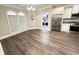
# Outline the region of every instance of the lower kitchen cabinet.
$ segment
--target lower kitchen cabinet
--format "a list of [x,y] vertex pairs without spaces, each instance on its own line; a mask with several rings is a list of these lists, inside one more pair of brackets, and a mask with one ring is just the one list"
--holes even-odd
[[61,31],[64,32],[69,32],[70,28],[70,24],[66,23],[63,23],[61,27]]

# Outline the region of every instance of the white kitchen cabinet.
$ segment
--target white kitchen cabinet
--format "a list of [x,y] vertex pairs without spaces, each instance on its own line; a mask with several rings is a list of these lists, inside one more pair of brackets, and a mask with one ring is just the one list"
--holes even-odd
[[79,5],[73,5],[72,13],[74,14],[79,13]]
[[63,23],[61,27],[61,31],[64,32],[69,32],[70,28],[70,24],[66,23]]
[[63,18],[71,18],[72,12],[72,7],[65,7],[64,9]]

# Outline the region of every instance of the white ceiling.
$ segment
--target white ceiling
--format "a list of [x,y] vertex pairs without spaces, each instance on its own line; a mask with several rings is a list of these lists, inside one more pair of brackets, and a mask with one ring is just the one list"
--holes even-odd
[[61,4],[4,4],[1,6],[8,6],[6,7],[16,8],[24,10],[26,10],[26,7],[31,5],[35,7],[37,8],[35,9],[37,9],[48,6],[52,5],[53,6],[57,6]]
[[26,8],[28,6],[33,5],[31,6],[38,8],[36,9],[48,6],[54,6],[55,7],[63,4],[18,4],[16,5],[22,7]]
[[39,8],[37,7],[45,6],[45,4],[18,4],[18,6],[20,6],[24,7],[32,5],[33,6]]
[[26,7],[31,5],[32,6],[36,8],[37,9],[44,7],[50,4],[19,4],[15,6],[20,7],[21,7],[25,9],[26,9]]
[[14,8],[25,9],[26,9],[26,7],[31,5],[37,8],[39,8],[43,6],[46,6],[46,4],[2,4],[2,6],[4,6]]

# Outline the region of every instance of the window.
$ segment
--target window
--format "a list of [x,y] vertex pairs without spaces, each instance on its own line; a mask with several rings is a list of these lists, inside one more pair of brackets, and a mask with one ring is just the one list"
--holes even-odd
[[7,15],[16,15],[16,13],[11,11],[9,11],[8,10]]
[[21,29],[25,29],[27,25],[26,26],[27,22],[26,24],[26,18],[24,13],[23,12],[19,12],[18,14],[19,26]]
[[10,32],[15,32],[19,30],[26,29],[26,25],[27,27],[26,23],[27,25],[26,20],[25,14],[21,12],[17,13],[12,11],[8,11],[7,13],[9,26],[10,28]]
[[17,15],[16,13],[12,11],[8,11],[7,14],[8,18],[8,22],[10,26],[10,31],[13,32],[17,31],[19,26],[18,24],[18,20]]
[[17,14],[20,16],[25,16],[24,13],[20,12]]

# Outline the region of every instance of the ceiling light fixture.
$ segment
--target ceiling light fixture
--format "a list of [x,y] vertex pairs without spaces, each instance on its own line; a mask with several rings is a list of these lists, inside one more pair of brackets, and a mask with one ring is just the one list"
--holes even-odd
[[35,11],[36,9],[36,8],[32,6],[28,6],[27,9],[29,11]]

